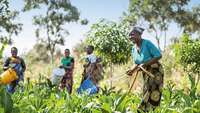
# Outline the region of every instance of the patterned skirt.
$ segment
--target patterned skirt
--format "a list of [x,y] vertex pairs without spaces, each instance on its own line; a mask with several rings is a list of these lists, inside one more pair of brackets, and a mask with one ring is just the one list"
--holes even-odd
[[62,89],[66,88],[66,89],[70,95],[72,93],[73,81],[73,75],[72,77],[73,73],[73,70],[66,70],[65,74],[62,79],[61,81],[60,88]]
[[149,111],[151,109],[155,109],[157,105],[158,107],[159,105],[161,100],[163,84],[164,71],[162,65],[159,63],[155,63],[157,64],[154,64],[146,68],[146,70],[153,74],[155,76],[154,78],[149,76],[144,72],[142,73],[144,81],[143,90],[143,98],[141,103],[139,107],[139,109],[145,112]]

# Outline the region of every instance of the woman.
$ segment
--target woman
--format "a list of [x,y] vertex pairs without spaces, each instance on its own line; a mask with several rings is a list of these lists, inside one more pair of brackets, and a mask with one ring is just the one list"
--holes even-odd
[[[11,54],[12,56],[7,58],[3,66],[4,71],[5,71],[10,68],[16,69],[15,70],[17,73],[18,79],[13,81],[8,85],[7,90],[8,92],[13,93],[15,92],[16,86],[19,84],[20,80],[23,84],[24,78],[24,73],[26,69],[26,65],[23,59],[24,58],[19,57],[18,54],[18,49],[16,47],[12,47],[11,50]],[[22,92],[23,90],[23,86],[21,86]]]
[[82,75],[82,79],[81,83],[85,80],[90,76],[90,77],[94,84],[98,85],[99,81],[103,79],[103,68],[101,64],[101,59],[96,57],[93,52],[94,51],[94,47],[92,45],[88,45],[90,46],[87,46],[86,51],[87,55],[85,60],[86,62],[83,67],[84,67],[84,71]]
[[73,80],[73,76],[74,62],[74,58],[70,56],[70,51],[69,49],[65,49],[64,53],[64,57],[61,59],[61,63],[62,65],[60,67],[65,69],[65,74],[62,79],[61,82],[61,86],[60,84],[61,89],[62,89],[66,88],[70,95],[72,92]]
[[138,27],[134,27],[132,31],[130,32],[129,37],[130,35],[130,40],[135,44],[132,48],[132,56],[135,62],[136,66],[132,69],[128,70],[126,74],[131,75],[136,71],[142,70],[139,68],[142,67],[154,75],[154,77],[149,76],[149,75],[144,72],[142,72],[144,81],[143,90],[143,98],[141,103],[139,107],[138,106],[139,111],[141,110],[145,112],[148,112],[149,109],[155,109],[156,106],[159,106],[161,98],[162,93],[163,81],[164,72],[162,66],[159,62],[162,56],[159,50],[153,43],[148,40],[142,38],[141,36],[144,30],[143,28]]

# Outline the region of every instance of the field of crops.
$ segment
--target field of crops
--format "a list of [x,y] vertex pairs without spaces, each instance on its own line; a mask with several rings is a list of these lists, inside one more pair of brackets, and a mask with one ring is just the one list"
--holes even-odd
[[[164,69],[164,76],[158,77],[160,82],[155,87],[163,85],[163,89],[159,88],[162,92],[161,103],[156,109],[148,111],[151,113],[200,113],[200,0],[103,0],[93,0],[89,2],[73,0],[0,0],[0,75],[12,75],[8,77],[9,81],[3,85],[3,76],[0,79],[0,113],[137,113],[142,97],[142,87],[145,82],[139,74],[133,87],[128,93],[134,77],[125,75],[134,65],[134,63],[149,67],[154,66],[151,64],[161,64]],[[89,73],[84,74],[88,76],[92,75],[101,79],[100,84],[96,85],[101,88],[98,93],[93,95],[83,94],[77,94],[77,89],[80,85],[82,75],[84,75],[83,68],[94,63],[100,63],[101,72],[96,75],[103,75],[99,77]],[[67,77],[73,77],[74,82],[72,94],[70,95],[64,90],[60,90],[58,86],[54,86],[50,80],[54,68],[67,66],[66,70],[70,69],[71,71],[66,73]],[[24,79],[24,83],[20,82],[13,94],[8,93],[6,84],[8,84],[17,78],[17,74],[22,79]],[[7,74],[2,74],[6,69],[19,67],[15,69],[16,73],[12,70],[7,72]],[[68,59],[67,63],[63,63],[63,58]],[[138,56],[142,62],[136,63]],[[89,56],[94,54],[95,58],[89,58]],[[91,51],[85,48],[90,46]],[[94,59],[93,63],[88,59]],[[11,59],[15,65],[11,65]],[[151,93],[145,93],[147,94],[155,96]],[[58,74],[63,76],[65,71],[64,69],[63,74]],[[147,44],[152,46],[151,49]],[[137,56],[133,56],[137,52]]]
[[[50,75],[53,66],[45,64],[32,64],[26,63],[29,65],[28,69],[26,73],[26,77],[24,85],[24,89],[23,93],[19,86],[14,94],[8,94],[6,91],[6,86],[1,84],[0,89],[0,113],[137,113],[137,108],[141,101],[142,95],[141,90],[137,90],[141,88],[142,82],[141,77],[138,78],[130,94],[128,94],[129,87],[132,80],[129,78],[125,78],[117,80],[124,71],[131,63],[121,66],[115,66],[115,71],[113,75],[116,81],[113,81],[113,86],[116,88],[110,88],[110,86],[107,82],[109,79],[109,70],[104,70],[106,71],[104,80],[100,84],[101,89],[99,93],[94,95],[77,95],[76,90],[80,84],[80,77],[82,65],[80,63],[76,63],[74,73],[74,81],[73,92],[71,96],[65,91],[60,91],[57,87],[53,87],[48,79],[46,79],[50,77],[44,75]],[[167,59],[164,56],[165,61],[163,64],[165,67],[165,79],[163,93],[162,97],[161,104],[158,108],[150,113],[200,113],[200,100],[199,85],[196,90],[190,87],[190,83],[187,76],[179,76],[178,72],[173,73],[169,73],[168,66],[174,65],[168,61],[171,61],[170,57],[166,55]],[[29,78],[30,80],[26,79]]]
[[[52,87],[48,80],[43,80],[40,78],[37,83],[33,84],[31,83],[27,83],[26,82],[23,93],[19,86],[19,88],[16,93],[12,95],[8,94],[5,90],[5,86],[0,86],[0,113],[7,113],[135,113],[140,102],[141,94],[132,93],[128,94],[123,90],[119,90],[117,91],[112,88],[103,87],[99,93],[94,95],[89,96],[85,94],[86,95],[80,95],[76,94],[76,91],[71,95],[64,91],[60,91],[57,87]],[[174,88],[174,84],[172,82],[168,82],[166,86],[163,90],[163,94],[162,101],[160,107],[155,110],[150,112],[153,113],[200,113],[200,96],[199,96],[191,91],[187,94],[182,90],[178,90]]]

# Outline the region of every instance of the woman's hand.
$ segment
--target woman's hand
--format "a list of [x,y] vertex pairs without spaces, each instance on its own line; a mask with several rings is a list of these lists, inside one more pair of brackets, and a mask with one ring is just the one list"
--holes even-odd
[[129,76],[132,76],[133,72],[133,70],[131,69],[127,71],[126,70],[126,74]]
[[60,65],[59,68],[70,69],[72,69],[72,66],[66,66]]
[[59,68],[64,68],[64,66],[62,65],[60,65]]
[[134,68],[127,71],[126,72],[127,75],[132,76],[132,74],[136,71],[138,71],[139,67],[138,66],[140,65],[136,65]]
[[83,66],[84,68],[88,67],[88,64],[84,64]]
[[9,66],[4,66],[3,69],[4,71],[10,68]]

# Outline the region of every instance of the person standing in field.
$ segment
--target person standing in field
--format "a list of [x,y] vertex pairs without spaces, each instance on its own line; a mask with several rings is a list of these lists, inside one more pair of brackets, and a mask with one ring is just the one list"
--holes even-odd
[[100,64],[101,60],[101,59],[96,57],[96,54],[95,56],[93,52],[94,50],[94,46],[90,45],[86,47],[86,51],[87,55],[85,59],[86,62],[85,63],[83,66],[84,67],[84,71],[82,75],[82,79],[81,83],[89,77],[93,82],[97,87],[99,82],[99,81],[103,79],[103,68],[101,62]]
[[[17,74],[18,78],[18,79],[13,81],[9,84],[7,86],[7,91],[10,93],[14,93],[15,91],[16,86],[18,85],[19,81],[23,81],[22,82],[24,81],[24,73],[26,69],[26,66],[24,61],[23,58],[22,58],[17,55],[18,53],[18,49],[16,47],[12,47],[11,50],[11,54],[12,56],[7,58],[4,64],[3,65],[3,70],[5,71],[10,68],[16,69],[15,70]],[[22,88],[24,87],[22,86],[21,86]]]
[[70,95],[72,92],[73,82],[73,78],[74,62],[74,58],[70,56],[70,51],[69,49],[65,49],[64,52],[64,56],[61,60],[61,64],[60,68],[64,68],[65,70],[65,74],[62,79],[61,81],[60,88],[62,89],[66,88],[66,89]]
[[141,70],[140,67],[142,67],[155,76],[153,77],[152,77],[146,74],[148,73],[142,72],[144,82],[143,89],[143,98],[141,103],[138,108],[138,112],[143,111],[143,112],[147,112],[151,109],[155,109],[157,105],[158,106],[159,106],[161,99],[163,85],[163,81],[164,73],[162,65],[159,62],[162,56],[160,50],[150,41],[142,38],[142,36],[141,36],[144,30],[143,28],[139,27],[134,27],[132,31],[130,32],[129,36],[130,42],[131,40],[134,44],[131,51],[133,59],[136,65],[135,67],[127,71],[127,74],[131,76],[135,71],[139,71]]

